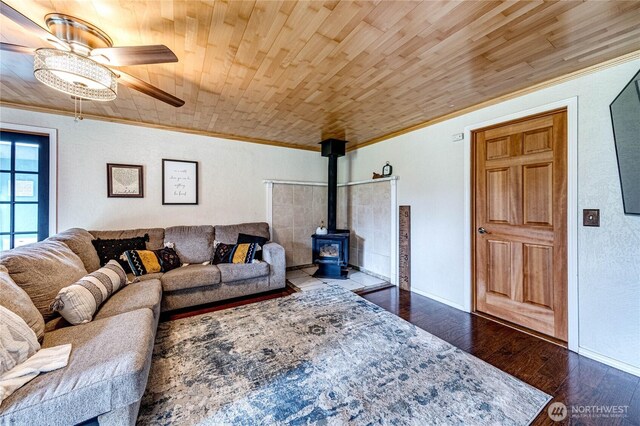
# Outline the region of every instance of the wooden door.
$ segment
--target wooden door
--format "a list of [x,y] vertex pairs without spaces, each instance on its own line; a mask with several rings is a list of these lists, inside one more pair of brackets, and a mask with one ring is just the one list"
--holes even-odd
[[476,310],[566,342],[567,338],[567,166],[566,109],[538,115],[480,130],[474,132],[474,232],[475,306]]

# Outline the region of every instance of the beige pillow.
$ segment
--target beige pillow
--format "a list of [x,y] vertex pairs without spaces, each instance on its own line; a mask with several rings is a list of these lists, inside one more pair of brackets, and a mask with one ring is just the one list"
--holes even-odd
[[40,348],[35,332],[31,329],[23,319],[8,309],[0,305],[0,377],[17,365],[22,363],[37,352]]
[[18,286],[13,280],[4,266],[0,264],[0,305],[8,309],[22,318],[35,333],[40,342],[44,335],[44,321],[43,317],[39,312],[25,291]]
[[0,253],[0,263],[6,267],[14,282],[26,292],[47,323],[56,314],[50,311],[49,306],[61,289],[77,281],[84,276],[87,272],[80,258],[69,249],[64,243],[56,241],[44,241],[6,251]]
[[100,306],[103,303],[115,292],[127,285],[127,277],[125,271],[116,260],[110,260],[105,266],[92,273],[85,276],[75,283],[67,287],[61,289],[51,306],[52,310],[59,312],[65,320],[74,325],[90,322]]

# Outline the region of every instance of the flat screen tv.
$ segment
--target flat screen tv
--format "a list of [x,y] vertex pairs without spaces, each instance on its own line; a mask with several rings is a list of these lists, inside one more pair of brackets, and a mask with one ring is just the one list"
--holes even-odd
[[625,214],[640,215],[640,70],[624,88],[610,105],[610,109],[612,121],[622,193],[623,203]]

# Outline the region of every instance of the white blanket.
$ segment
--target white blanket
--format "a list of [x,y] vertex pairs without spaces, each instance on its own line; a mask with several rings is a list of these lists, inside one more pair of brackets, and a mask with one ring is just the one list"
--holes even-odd
[[0,377],[0,404],[14,392],[25,384],[39,375],[40,373],[52,371],[66,366],[68,361],[71,350],[71,344],[68,344],[49,348],[41,349],[32,356],[22,363],[15,366]]

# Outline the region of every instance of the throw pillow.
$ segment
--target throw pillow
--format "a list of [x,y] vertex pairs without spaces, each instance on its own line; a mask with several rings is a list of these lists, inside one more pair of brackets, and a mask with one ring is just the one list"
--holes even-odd
[[257,243],[258,245],[255,256],[255,260],[263,260],[262,251],[262,246],[268,242],[268,238],[260,236],[251,235],[242,233],[239,233],[237,241],[237,244],[246,243]]
[[146,234],[142,237],[137,237],[126,239],[96,239],[91,241],[97,252],[101,266],[105,266],[110,260],[116,260],[122,267],[126,273],[132,272],[127,261],[121,259],[121,255],[128,250],[146,250],[146,242],[149,241],[149,235]]
[[212,260],[212,264],[216,265],[222,263],[230,263],[230,256],[235,246],[232,244],[218,243],[215,250],[213,259]]
[[257,243],[247,243],[231,245],[229,244],[220,243],[217,247],[212,262],[213,264],[230,263],[251,263],[253,262],[257,246]]
[[157,250],[126,250],[120,258],[127,261],[132,271],[135,276],[141,276],[147,274],[162,272],[167,272],[180,266],[180,260],[174,249],[169,247],[165,247]]
[[22,363],[37,352],[40,348],[36,334],[20,316],[0,305],[0,377],[15,366]]
[[67,287],[61,289],[51,306],[52,310],[60,313],[65,320],[74,325],[90,322],[100,306],[103,303],[114,293],[127,285],[127,277],[125,272],[118,262],[114,260],[110,260],[105,266],[92,273],[85,276],[77,282]]
[[149,250],[126,250],[121,257],[128,261],[130,268],[135,276],[141,276],[147,274],[161,272],[162,267],[155,251]]
[[17,285],[10,276],[6,267],[0,265],[0,305],[6,308],[21,317],[35,333],[39,341],[43,339],[45,326],[43,317],[33,303],[26,292]]
[[181,266],[181,262],[179,257],[177,253],[173,247],[165,247],[157,250],[154,250],[159,260],[162,267],[162,272],[167,272],[173,269],[175,269]]

